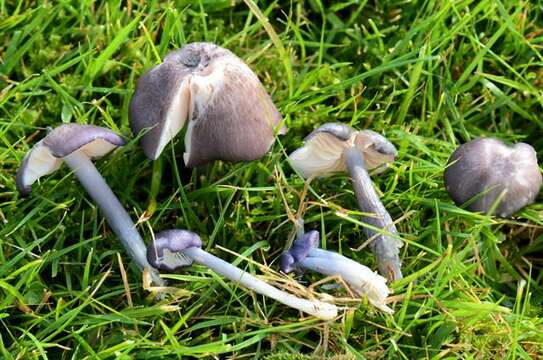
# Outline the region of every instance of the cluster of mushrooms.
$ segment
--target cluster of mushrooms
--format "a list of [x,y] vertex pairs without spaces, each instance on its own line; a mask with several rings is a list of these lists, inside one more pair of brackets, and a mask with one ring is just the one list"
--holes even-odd
[[[256,160],[268,152],[277,135],[286,131],[280,114],[258,78],[244,62],[230,51],[210,43],[191,43],[167,55],[163,62],[142,76],[130,104],[130,122],[134,135],[142,135],[141,144],[146,156],[155,161],[165,148],[182,129],[186,128],[183,159],[188,168],[219,160],[235,162]],[[390,290],[386,284],[402,278],[400,250],[403,244],[392,219],[377,195],[369,174],[381,173],[397,154],[395,146],[381,135],[370,130],[357,131],[344,124],[328,122],[305,137],[304,146],[289,155],[290,165],[304,178],[324,177],[344,170],[351,176],[354,189],[363,218],[365,235],[370,239],[379,274],[359,263],[335,252],[319,249],[319,233],[314,230],[305,233],[302,218],[296,225],[297,237],[290,249],[281,255],[280,269],[286,273],[310,270],[329,276],[339,276],[357,296],[367,297],[369,303],[386,313],[394,312],[386,303]],[[16,184],[21,195],[28,195],[34,182],[57,169],[65,162],[100,209],[126,251],[141,271],[148,271],[154,284],[159,287],[166,285],[159,273],[173,271],[196,262],[249,289],[306,313],[327,320],[337,317],[338,308],[330,302],[303,299],[275,287],[203,250],[200,236],[182,228],[159,232],[146,246],[129,215],[92,162],[126,143],[122,137],[108,129],[91,125],[66,124],[53,129],[25,155],[17,175]],[[471,210],[507,217],[526,205],[534,202],[542,183],[535,151],[530,145],[519,143],[511,147],[493,138],[480,138],[460,146],[450,157],[444,176],[446,188],[455,203]]]

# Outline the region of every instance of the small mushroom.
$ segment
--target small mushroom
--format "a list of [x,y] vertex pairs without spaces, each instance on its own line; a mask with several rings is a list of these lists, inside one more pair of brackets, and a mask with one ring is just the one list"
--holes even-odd
[[234,162],[254,160],[263,156],[269,149],[274,140],[274,128],[280,124],[281,117],[272,100],[257,77],[245,63],[230,51],[211,43],[190,43],[166,56],[163,62],[149,71],[140,78],[130,105],[130,121],[133,132],[138,135],[144,128],[148,130],[142,138],[143,152],[151,159],[157,159],[165,147],[184,126],[188,118],[188,126],[185,136],[185,146],[184,161],[189,168],[215,160],[224,160]]
[[202,243],[200,237],[195,233],[185,230],[167,230],[157,234],[154,241],[148,245],[147,256],[150,263],[157,268],[170,271],[178,267],[187,266],[186,257],[190,259],[251,290],[274,299],[286,305],[325,320],[329,320],[337,317],[337,309],[335,305],[319,301],[302,299],[280,290],[227,262],[201,249]]
[[319,232],[314,230],[304,234],[302,225],[297,238],[290,249],[281,255],[281,270],[287,273],[294,271],[300,272],[304,269],[308,269],[329,276],[335,276],[339,275],[358,296],[366,295],[371,304],[386,313],[392,314],[393,310],[386,305],[386,299],[390,292],[386,284],[386,279],[372,271],[367,267],[361,264],[335,252],[324,250],[318,248],[319,238]]
[[479,211],[487,213],[493,210],[499,217],[508,217],[525,206],[534,202],[542,185],[542,176],[538,165],[536,153],[532,146],[525,143],[520,143],[510,146],[497,139],[491,138],[478,138],[458,147],[450,157],[444,175],[445,186],[449,194],[456,204],[460,206],[467,203],[466,207],[472,211]]
[[308,178],[317,176],[324,177],[336,172],[345,171],[350,174],[360,210],[367,215],[363,216],[362,220],[375,228],[384,229],[383,233],[377,232],[371,228],[363,228],[367,238],[374,238],[370,246],[376,257],[379,272],[391,282],[402,278],[399,250],[403,244],[398,238],[393,236],[398,234],[391,217],[384,207],[374,189],[368,170],[383,171],[385,163],[393,161],[397,153],[396,147],[384,137],[370,130],[357,131],[346,125],[338,123],[327,123],[315,130],[304,139],[304,146],[293,152],[289,157],[292,165],[304,178]]
[[106,128],[90,125],[68,124],[59,126],[51,131],[26,154],[18,171],[16,181],[17,188],[22,195],[27,196],[31,191],[32,184],[40,178],[56,171],[64,161],[74,173],[82,185],[104,214],[107,221],[115,233],[120,239],[125,249],[141,270],[148,268],[151,272],[153,282],[158,285],[165,285],[156,270],[149,265],[146,256],[146,247],[128,214],[94,165],[92,160],[103,156],[117,147],[125,144],[124,138]]

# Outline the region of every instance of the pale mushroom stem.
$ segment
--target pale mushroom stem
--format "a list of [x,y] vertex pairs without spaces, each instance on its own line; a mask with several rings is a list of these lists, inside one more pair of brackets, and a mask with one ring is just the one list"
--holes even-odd
[[304,233],[303,224],[303,219],[298,219],[296,227],[298,238],[291,248],[281,257],[281,264],[282,270],[288,273],[297,268],[299,270],[311,270],[329,276],[339,276],[345,284],[359,296],[365,295],[371,304],[384,312],[392,314],[393,310],[386,305],[386,299],[390,291],[386,285],[386,279],[375,273],[367,267],[338,253],[318,248],[315,240],[318,240],[318,232],[312,231],[308,233]]
[[286,305],[324,320],[329,320],[334,319],[337,315],[337,309],[334,305],[319,301],[313,301],[302,299],[280,290],[255,277],[248,273],[225,261],[210,254],[198,247],[193,247],[183,250],[183,253],[191,258],[196,262],[207,267],[221,275],[244,286],[249,289],[278,301]]
[[[363,213],[374,214],[374,216],[363,216],[361,220],[377,228],[382,228],[385,232],[396,235],[398,233],[391,217],[384,207],[374,189],[373,184],[365,166],[364,156],[361,150],[354,147],[350,147],[345,150],[344,154],[348,170],[352,179],[354,189],[359,207]],[[364,232],[368,238],[375,237],[370,246],[375,255],[379,271],[384,276],[390,281],[394,281],[402,278],[401,263],[399,256],[398,239],[386,234],[377,232],[372,229],[364,228]]]
[[385,301],[389,291],[385,284],[384,278],[378,275],[365,266],[343,256],[329,251],[314,251],[319,249],[314,249],[303,259],[298,262],[299,267],[310,270],[329,276],[340,276],[345,283],[359,296],[366,295],[370,303],[386,313],[392,314],[393,310],[386,305]]
[[328,251],[315,251],[321,249],[315,249],[310,251],[307,257],[299,261],[298,265],[306,269],[328,276],[334,276],[339,275],[347,284],[358,284],[366,282],[368,278],[367,273],[373,274],[369,269],[362,265],[339,254]]
[[107,221],[114,232],[120,239],[125,249],[129,255],[135,262],[140,270],[149,269],[153,283],[158,286],[164,286],[165,282],[160,277],[157,270],[150,265],[146,256],[146,247],[133,222],[124,208],[94,165],[92,161],[82,151],[76,151],[64,158],[65,162],[74,173],[82,185],[103,213]]

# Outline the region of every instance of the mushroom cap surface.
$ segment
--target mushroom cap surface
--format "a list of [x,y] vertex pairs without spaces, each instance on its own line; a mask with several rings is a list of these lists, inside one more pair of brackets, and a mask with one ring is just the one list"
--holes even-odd
[[159,156],[165,147],[184,126],[188,118],[188,125],[185,136],[185,146],[184,161],[189,168],[215,160],[224,160],[233,162],[254,160],[261,157],[268,151],[274,140],[274,129],[281,122],[281,117],[271,98],[253,71],[239,58],[228,50],[214,44],[197,42],[188,44],[166,56],[163,62],[143,75],[138,81],[136,90],[130,104],[130,121],[133,132],[137,134],[144,129],[151,129],[142,137],[142,147],[147,157],[154,160]]
[[310,251],[315,248],[318,248],[319,238],[319,232],[314,230],[313,230],[304,234],[299,238],[295,240],[291,248],[287,251],[282,254],[280,261],[280,267],[283,272],[289,273],[297,269],[296,263],[306,258]]
[[304,140],[304,146],[291,153],[289,157],[294,168],[299,171],[304,178],[308,178],[314,176],[326,177],[335,172],[343,172],[347,171],[344,156],[344,150],[350,147],[355,147],[359,149],[363,152],[366,168],[371,170],[383,167],[387,163],[393,161],[397,155],[397,151],[393,144],[383,136],[371,130],[365,130],[357,131],[347,125],[339,123],[328,123],[321,126],[308,135]]
[[450,196],[458,206],[462,205],[473,198],[467,207],[471,211],[489,212],[494,204],[499,201],[494,213],[501,217],[508,217],[525,206],[534,202],[542,184],[542,176],[538,166],[536,152],[531,146],[525,143],[520,143],[510,146],[497,139],[491,138],[479,138],[459,146],[449,158],[444,174],[445,186]]
[[167,230],[156,234],[154,241],[149,244],[147,248],[147,259],[151,265],[158,269],[172,271],[177,268],[187,266],[192,264],[193,260],[182,253],[183,250],[193,247],[201,247],[202,243],[200,238],[197,234],[187,230],[173,229],[175,230]]
[[66,124],[58,127],[49,132],[44,138],[34,145],[30,151],[24,157],[16,177],[16,186],[19,192],[25,196],[30,193],[32,184],[40,178],[57,170],[63,162],[63,158],[77,151],[81,151],[87,156],[92,159],[100,158],[117,147],[125,145],[125,141],[121,136],[110,130],[105,128],[92,125],[74,124]]

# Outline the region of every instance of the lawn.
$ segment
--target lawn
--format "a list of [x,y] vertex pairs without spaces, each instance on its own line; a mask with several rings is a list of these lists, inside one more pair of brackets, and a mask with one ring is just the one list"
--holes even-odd
[[[176,1],[51,1],[0,1],[0,357],[7,359],[56,359],[217,357],[283,359],[326,358],[543,358],[543,202],[538,201],[505,220],[455,207],[443,187],[443,171],[451,152],[460,144],[480,136],[493,136],[510,142],[527,141],[543,159],[543,6],[537,1],[516,0],[336,1],[277,2],[245,0]],[[130,261],[101,214],[66,166],[34,185],[32,194],[24,199],[15,189],[15,174],[25,153],[52,127],[71,122],[103,126],[123,134],[129,143],[96,164],[149,242],[155,232],[173,228],[189,229],[201,235],[206,250],[282,287],[295,290],[295,277],[279,273],[279,257],[294,236],[290,214],[304,208],[305,228],[321,231],[321,245],[376,269],[375,261],[365,242],[363,227],[349,176],[340,174],[306,184],[290,166],[287,155],[301,145],[303,137],[321,124],[335,121],[380,132],[397,146],[399,154],[387,171],[372,178],[405,243],[401,253],[405,278],[392,284],[394,316],[383,314],[363,300],[349,299],[348,292],[331,281],[313,287],[315,292],[329,294],[342,308],[336,321],[320,321],[235,285],[199,265],[166,276],[173,289],[160,301],[144,287],[141,274]],[[193,41],[209,41],[230,49],[250,65],[272,96],[289,130],[260,161],[234,164],[219,162],[195,170],[183,167],[183,136],[178,136],[156,163],[146,158],[129,126],[128,106],[138,78],[172,50]],[[306,287],[324,278],[313,272],[297,279]]]

